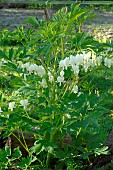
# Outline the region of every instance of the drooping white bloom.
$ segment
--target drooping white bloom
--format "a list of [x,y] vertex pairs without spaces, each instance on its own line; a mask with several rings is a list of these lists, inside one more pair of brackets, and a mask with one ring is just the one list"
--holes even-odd
[[104,61],[104,65],[109,68],[110,68],[112,63],[111,59],[105,58]]
[[64,60],[64,64],[66,71],[69,65],[69,58],[67,56]]
[[21,64],[21,68],[23,69],[23,72],[26,67],[27,71],[30,66],[30,63],[28,62],[24,64]]
[[77,54],[75,57],[76,65],[82,65],[83,63],[84,55],[82,54]]
[[0,61],[0,68],[2,65],[2,61]]
[[21,66],[22,70],[23,72],[25,68],[24,64],[23,63]]
[[88,61],[85,63],[84,63],[83,67],[85,71],[86,73],[90,67],[93,67],[97,64],[92,63],[92,59],[88,59],[90,60]]
[[24,64],[23,63],[24,68],[28,69],[30,65],[30,63],[28,62]]
[[96,54],[94,53],[93,52],[91,58],[92,56],[92,64],[96,65]]
[[78,65],[74,65],[73,67],[72,65],[72,68],[74,72],[74,74],[78,75],[80,70],[79,71],[79,66]]
[[46,72],[43,66],[42,65],[38,66],[37,64],[31,64],[28,62],[22,65],[23,70],[25,67],[29,73],[29,74],[34,73],[36,75],[40,75],[38,76],[43,77],[46,73]]
[[91,57],[92,53],[91,55],[91,52],[87,52],[89,53],[85,53],[84,56],[84,63],[88,62]]
[[26,109],[28,104],[28,100],[26,98],[25,100],[21,100],[20,102],[21,106],[25,107],[23,108]]
[[64,72],[63,69],[60,73],[60,76],[63,77],[64,76]]
[[78,86],[76,85],[74,85],[72,91],[72,92],[76,94],[77,92],[78,94]]
[[87,72],[89,68],[92,63],[92,60],[90,60],[90,61],[84,64],[83,67],[85,71],[86,72]]
[[70,59],[69,64],[72,66],[76,64],[76,57],[72,55],[70,55]]
[[37,75],[39,70],[39,66],[37,64],[33,64],[34,68],[33,69],[34,74]]
[[88,65],[86,64],[84,64],[84,69],[86,73],[88,70]]
[[0,113],[2,113],[3,112],[0,106]]
[[65,67],[66,71],[69,65],[69,58],[67,56],[65,59],[60,61],[59,66],[60,68],[61,66],[64,70]]
[[63,83],[64,81],[64,77],[62,76],[63,77],[59,76],[57,78],[57,82],[59,82],[61,87],[61,83]]
[[26,82],[27,79],[26,74],[24,74],[24,79]]
[[82,92],[78,92],[78,96],[77,94],[78,97],[84,93]]
[[42,79],[42,82],[39,82],[43,88],[47,88],[47,86],[48,88],[47,83],[45,79]]
[[8,110],[9,108],[12,112],[15,107],[15,102],[10,102],[9,105]]
[[61,60],[59,64],[59,67],[62,67],[64,70],[65,64],[64,60]]
[[32,72],[36,69],[36,65],[32,64],[26,69],[29,71],[29,74],[34,73]]
[[69,114],[64,115],[68,118],[71,118],[71,115]]
[[98,56],[96,59],[96,62],[98,66],[100,66],[102,61],[102,56]]
[[46,72],[43,66],[41,65],[39,66],[38,66],[37,70],[37,74],[41,77],[43,77],[46,73]]
[[51,82],[55,81],[54,80],[54,78],[52,74],[50,73],[52,72],[48,72],[49,80]]

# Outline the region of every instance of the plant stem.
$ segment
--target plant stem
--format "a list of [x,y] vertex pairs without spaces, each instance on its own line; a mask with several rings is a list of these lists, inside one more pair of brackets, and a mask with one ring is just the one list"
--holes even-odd
[[[46,166],[49,167],[50,166],[50,162],[52,154],[50,152],[51,147],[48,151],[46,162]],[[50,136],[50,141],[51,143],[54,139],[54,136],[56,132],[56,129],[53,128],[53,129]]]
[[62,59],[64,59],[64,48],[63,37],[61,37],[61,41],[62,49]]
[[20,143],[27,152],[30,153],[28,148],[26,148],[26,147],[17,136],[13,133],[12,134]]

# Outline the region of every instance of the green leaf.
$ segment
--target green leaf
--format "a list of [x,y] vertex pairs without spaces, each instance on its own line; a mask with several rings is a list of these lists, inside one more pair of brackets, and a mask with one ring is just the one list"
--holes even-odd
[[7,154],[4,150],[0,149],[0,161],[5,162],[3,163],[7,163],[8,159],[7,158]]
[[26,158],[22,158],[22,161],[17,163],[17,167],[18,166],[22,168],[26,168],[26,166],[28,166],[33,162],[37,160],[37,158],[36,157],[32,157],[31,155]]
[[0,100],[2,100],[2,93],[0,93]]
[[42,148],[42,144],[40,143],[36,144],[34,146],[30,148],[31,153],[36,153],[36,155],[40,154]]
[[11,62],[9,62],[5,64],[9,69],[17,71],[17,66],[13,63]]
[[0,51],[0,58],[8,59],[8,55],[7,57],[4,52],[1,50]]
[[14,52],[13,48],[9,49],[9,59],[12,60]]
[[12,157],[13,156],[15,158],[19,158],[23,155],[22,154],[18,146],[17,148],[14,149]]
[[9,136],[10,136],[11,132],[7,131],[2,135],[3,139],[4,139]]
[[74,16],[69,20],[68,24],[70,24],[74,21],[78,19],[83,13],[84,15],[84,11],[82,12],[81,12],[77,14],[74,15],[76,16]]
[[49,25],[52,30],[58,23],[59,22],[54,22],[50,24]]
[[104,146],[101,148],[96,148],[94,151],[94,153],[98,155],[105,154],[105,155],[109,154],[108,146]]
[[50,146],[47,147],[49,148],[47,148],[49,153],[53,155],[54,155],[54,148]]
[[25,20],[23,21],[31,24],[35,26],[39,26],[39,24],[36,18],[31,16],[28,20]]
[[61,158],[59,159],[64,158],[65,158],[66,154],[63,150],[59,150],[57,151],[56,152],[55,158],[56,157],[57,158]]
[[87,152],[85,153],[84,153],[80,156],[84,159],[88,159],[90,155],[94,154],[91,152]]
[[35,88],[28,86],[29,87],[25,86],[23,86],[16,91],[15,92],[17,93],[22,92],[27,93],[31,91],[32,91],[32,92],[36,90]]
[[11,156],[11,150],[10,146],[5,146],[5,149],[7,156]]

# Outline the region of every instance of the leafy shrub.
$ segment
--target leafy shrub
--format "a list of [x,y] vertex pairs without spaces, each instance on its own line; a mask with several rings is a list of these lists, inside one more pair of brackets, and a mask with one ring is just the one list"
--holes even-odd
[[[85,9],[81,9],[78,4],[77,6],[71,6],[68,12],[66,7],[58,11],[50,21],[38,21],[32,18],[28,21],[38,27],[27,40],[25,45],[26,47],[14,49],[12,48],[7,51],[0,51],[1,64],[0,62],[1,69],[0,72],[5,77],[9,77],[10,90],[7,93],[7,85],[2,89],[0,97],[1,101],[0,110],[1,115],[0,124],[4,139],[5,138],[11,135],[17,139],[26,151],[28,156],[27,158],[21,158],[21,151],[15,148],[14,153],[17,154],[15,150],[20,154],[17,158],[18,162],[13,162],[14,155],[11,155],[11,151],[9,147],[5,147],[5,150],[0,150],[5,156],[5,162],[3,161],[3,157],[1,155],[1,168],[14,166],[14,168],[27,169],[31,168],[36,169],[50,168],[55,169],[83,169],[92,159],[92,155],[108,154],[108,147],[101,147],[106,138],[108,129],[105,130],[101,119],[110,111],[103,107],[102,99],[98,92],[88,91],[83,84],[85,79],[94,72],[105,67],[110,68],[113,62],[112,59],[106,57],[104,53],[107,48],[108,44],[104,44],[100,43],[81,31],[81,27],[83,22],[93,16]],[[26,141],[25,134],[26,132],[31,134],[31,138]],[[34,141],[34,145],[30,146],[29,145],[33,137]],[[111,123],[109,119],[107,123]],[[11,160],[9,156],[12,156]],[[106,115],[105,119],[108,118]]]

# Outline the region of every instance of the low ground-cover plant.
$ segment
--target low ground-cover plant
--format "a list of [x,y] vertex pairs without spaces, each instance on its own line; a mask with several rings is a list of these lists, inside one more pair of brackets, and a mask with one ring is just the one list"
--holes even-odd
[[25,30],[23,26],[22,26],[20,27],[19,27],[13,31],[12,32],[7,29],[6,28],[1,31],[0,38],[0,45],[2,46],[6,46],[10,45],[8,46],[15,45],[23,45],[28,41],[30,40],[30,36],[32,35],[33,30],[34,29],[30,28],[26,30]]
[[[84,20],[91,17],[87,10],[80,9],[79,5],[76,6],[72,6],[68,12],[66,7],[56,13],[54,17],[49,21],[41,21],[33,20],[37,26],[37,31],[35,28],[30,41],[26,41],[25,48],[11,49],[7,51],[0,50],[0,72],[5,81],[9,78],[8,86],[4,83],[2,84],[2,88],[0,96],[0,124],[3,135],[3,137],[12,136],[19,141],[26,152],[27,158],[22,158],[20,149],[15,147],[13,155],[11,152],[10,147],[5,147],[5,150],[1,149],[0,153],[6,157],[4,163],[2,155],[0,158],[1,164],[1,168],[8,167],[24,169],[42,169],[46,168],[51,169],[84,169],[86,165],[90,164],[94,155],[108,154],[108,148],[102,146],[107,136],[107,132],[111,127],[111,119],[106,115],[109,113],[109,109],[103,106],[101,94],[94,87],[90,90],[85,87],[84,82],[88,76],[95,72],[104,68],[111,68],[113,62],[112,58],[108,58],[105,52],[109,44],[104,44],[100,43],[84,33],[81,32],[81,26]],[[27,133],[32,134],[27,140],[25,134]],[[104,125],[103,122],[104,119],[108,121]],[[33,137],[34,144],[31,143]],[[110,127],[107,126],[109,121]],[[18,162],[14,162],[16,158]],[[104,127],[108,127],[105,130]],[[11,146],[13,148],[13,142]]]

